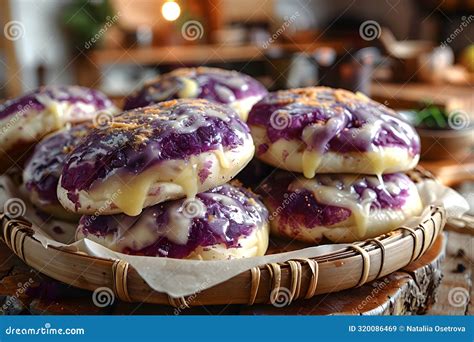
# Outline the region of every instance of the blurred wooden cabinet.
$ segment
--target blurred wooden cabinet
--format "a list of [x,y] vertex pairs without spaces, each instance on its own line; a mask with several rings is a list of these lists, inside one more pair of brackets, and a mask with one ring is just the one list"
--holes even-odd
[[22,76],[16,52],[15,40],[11,39],[7,39],[7,35],[3,34],[7,24],[12,22],[10,0],[0,0],[0,22],[2,30],[2,33],[0,37],[0,53],[4,56],[5,62],[0,67],[4,68],[5,76],[5,84],[1,85],[3,90],[0,96],[11,97],[21,94],[22,90],[22,85],[21,78]]

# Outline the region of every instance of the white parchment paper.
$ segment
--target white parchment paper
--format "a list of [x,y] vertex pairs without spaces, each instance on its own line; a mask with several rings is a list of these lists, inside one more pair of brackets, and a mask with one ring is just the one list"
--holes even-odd
[[[20,207],[21,213],[28,220],[33,223],[34,237],[42,243],[45,247],[52,246],[83,252],[89,255],[110,259],[123,259],[132,265],[151,288],[157,291],[165,293],[173,297],[187,296],[201,291],[223,282],[253,267],[274,262],[284,262],[291,259],[314,257],[345,248],[347,244],[331,244],[314,247],[306,248],[290,252],[251,258],[220,261],[198,261],[127,255],[115,252],[90,240],[85,239],[72,243],[75,230],[75,224],[56,220],[45,220],[44,215],[39,214],[28,200],[25,191],[14,184],[12,180],[6,176],[0,176],[0,208],[5,209],[6,205],[16,201]],[[468,205],[465,199],[455,191],[432,180],[426,180],[417,184],[420,195],[425,206],[434,205],[444,206],[449,217],[459,217],[469,209]],[[415,228],[421,220],[421,216],[411,218],[404,226]]]

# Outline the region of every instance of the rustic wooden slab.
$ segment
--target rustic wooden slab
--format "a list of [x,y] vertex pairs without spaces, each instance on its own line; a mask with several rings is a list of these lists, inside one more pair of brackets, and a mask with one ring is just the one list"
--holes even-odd
[[[241,314],[272,314],[287,315],[302,314],[309,315],[356,314],[378,315],[385,314],[417,314],[424,313],[434,301],[437,288],[441,279],[440,265],[444,255],[446,241],[445,237],[440,237],[429,251],[421,258],[400,271],[356,289],[348,290],[333,294],[318,296],[310,300],[300,300],[287,307],[278,308],[271,305],[261,305],[252,307],[232,305],[222,306],[195,307],[190,309],[178,308],[148,304],[126,303],[115,300],[107,305],[95,305],[92,293],[66,285],[40,274],[27,266],[9,251],[3,242],[0,246],[0,298],[4,314],[46,314],[50,315],[67,314],[115,314],[124,315],[135,314],[188,315],[198,314],[202,315]],[[27,289],[19,295],[18,290],[20,282]]]
[[439,299],[427,312],[427,314],[436,315],[474,315],[474,304],[472,299],[474,294],[472,281],[474,273],[474,235],[461,234],[453,231],[447,231],[449,242],[447,246],[446,257],[441,269],[444,275],[444,277],[439,287]]

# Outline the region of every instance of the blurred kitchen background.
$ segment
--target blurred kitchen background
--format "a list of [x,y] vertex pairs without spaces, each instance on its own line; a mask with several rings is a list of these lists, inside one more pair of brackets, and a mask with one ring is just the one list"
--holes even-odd
[[396,109],[416,126],[422,138],[423,150],[423,165],[447,184],[460,187],[472,203],[474,199],[473,123],[474,103],[474,0],[383,0],[379,1],[353,0],[112,0],[0,0],[3,33],[0,42],[0,99],[12,97],[44,84],[77,84],[101,89],[120,104],[124,97],[148,79],[177,67],[206,65],[238,70],[256,77],[271,90],[312,85],[326,85],[364,92],[375,99]]

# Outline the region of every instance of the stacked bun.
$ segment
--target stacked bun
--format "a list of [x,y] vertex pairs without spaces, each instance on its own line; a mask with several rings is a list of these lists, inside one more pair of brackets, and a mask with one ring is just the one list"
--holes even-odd
[[404,222],[407,218],[420,213],[422,206],[416,187],[410,179],[402,173],[415,167],[419,158],[420,148],[419,137],[414,129],[397,116],[395,112],[359,93],[355,94],[346,90],[321,87],[312,87],[270,93],[254,106],[249,114],[248,122],[256,145],[256,158],[281,169],[265,180],[260,189],[265,203],[270,210],[271,227],[273,233],[286,237],[316,244],[325,238],[335,242],[351,242],[373,237],[389,232]]
[[222,259],[264,255],[268,245],[268,234],[267,211],[254,194],[235,185],[227,184],[252,159],[254,152],[253,141],[247,126],[230,107],[202,99],[178,99],[120,113],[107,127],[91,131],[68,157],[64,165],[58,187],[58,199],[70,211],[86,215],[81,218],[77,234],[78,238],[86,237],[119,252],[138,255],[201,259]]
[[67,124],[75,124],[86,121],[91,121],[96,117],[98,112],[103,112],[105,116],[111,116],[116,110],[111,101],[102,93],[96,90],[77,86],[44,86],[17,98],[9,100],[0,105],[0,154],[2,161],[0,168],[3,172],[13,166],[19,166],[27,157],[32,147],[46,135],[61,129]]
[[183,98],[200,98],[227,105],[234,109],[243,121],[246,121],[248,113],[254,104],[267,94],[267,90],[261,83],[249,76],[236,71],[205,67],[199,67],[197,68],[179,68],[149,81],[140,89],[126,99],[124,109],[127,110],[146,106],[167,100]]
[[[88,238],[118,252],[136,255],[209,260],[247,257],[264,255],[268,246],[269,233],[268,212],[257,196],[236,182],[229,183],[253,158],[255,149],[249,128],[233,108],[256,102],[267,92],[257,81],[244,74],[217,69],[200,68],[178,70],[150,82],[127,100],[127,106],[138,103],[145,105],[108,117],[107,123],[88,122],[64,128],[48,136],[39,143],[25,167],[23,175],[25,185],[35,206],[55,217],[79,222],[76,238]],[[175,99],[158,102],[169,97]],[[169,94],[164,98],[159,92]]]
[[66,127],[47,136],[37,144],[30,158],[25,164],[23,175],[23,181],[29,193],[31,202],[43,211],[57,218],[74,221],[78,219],[78,215],[66,210],[60,203],[57,197],[57,186],[65,161],[70,153],[94,127],[92,123],[86,122],[70,127]]

